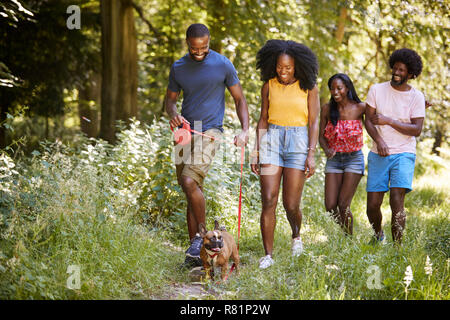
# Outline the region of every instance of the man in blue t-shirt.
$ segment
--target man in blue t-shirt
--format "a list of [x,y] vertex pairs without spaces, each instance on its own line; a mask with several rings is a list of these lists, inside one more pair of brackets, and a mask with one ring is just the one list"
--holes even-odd
[[[186,41],[189,52],[173,64],[170,71],[168,86],[165,99],[165,108],[170,118],[171,127],[177,127],[187,122],[197,131],[202,131],[205,135],[216,137],[214,140],[194,134],[190,144],[180,148],[176,148],[176,168],[178,182],[186,195],[188,204],[187,209],[187,223],[191,245],[186,252],[185,266],[201,266],[200,251],[203,239],[198,235],[198,225],[206,221],[205,199],[203,193],[203,182],[211,164],[223,129],[223,122],[225,106],[225,87],[229,90],[235,102],[237,114],[243,131],[234,138],[234,145],[239,146],[245,146],[248,141],[248,132],[249,120],[247,104],[234,66],[226,57],[214,51],[209,49],[210,35],[208,28],[202,24],[193,24],[186,30]],[[176,102],[181,91],[183,91],[183,98],[181,114],[178,113]]]

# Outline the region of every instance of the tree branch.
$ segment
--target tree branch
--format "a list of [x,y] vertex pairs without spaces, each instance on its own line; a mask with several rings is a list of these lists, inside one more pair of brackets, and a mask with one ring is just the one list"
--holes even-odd
[[163,40],[163,34],[158,31],[151,23],[148,19],[145,18],[142,7],[141,7],[133,1],[131,3],[133,7],[139,15],[142,20],[146,23],[149,28],[158,39],[159,40]]

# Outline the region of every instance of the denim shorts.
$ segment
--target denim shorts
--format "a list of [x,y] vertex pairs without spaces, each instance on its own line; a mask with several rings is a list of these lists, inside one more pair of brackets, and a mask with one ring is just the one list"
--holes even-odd
[[259,152],[260,164],[269,164],[282,167],[298,169],[304,171],[308,150],[308,128],[305,126],[293,127],[270,124],[266,134],[261,138]]
[[367,186],[366,188],[367,192],[386,192],[391,188],[404,188],[409,193],[412,189],[412,184],[416,157],[414,153],[402,153],[389,155],[385,157],[382,157],[371,151],[368,156],[368,169]]
[[364,155],[362,150],[351,152],[338,152],[331,158],[327,159],[325,169],[325,173],[341,173],[348,172],[360,174],[364,175],[365,166],[364,161]]

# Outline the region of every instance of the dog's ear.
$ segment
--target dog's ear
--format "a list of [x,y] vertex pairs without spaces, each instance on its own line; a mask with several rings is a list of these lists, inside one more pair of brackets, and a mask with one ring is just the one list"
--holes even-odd
[[219,224],[220,223],[216,220],[214,221],[215,227],[214,225],[214,230],[219,230],[220,229]]
[[204,237],[206,235],[207,231],[205,225],[202,223],[200,223],[198,227],[199,233],[201,237]]

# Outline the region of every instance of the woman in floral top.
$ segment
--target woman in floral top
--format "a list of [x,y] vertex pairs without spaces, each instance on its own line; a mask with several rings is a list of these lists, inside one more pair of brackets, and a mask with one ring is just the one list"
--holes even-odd
[[346,233],[351,235],[353,231],[353,217],[350,208],[353,197],[361,178],[364,174],[364,156],[361,150],[363,143],[363,127],[362,122],[366,104],[358,98],[351,79],[345,74],[334,74],[327,83],[331,94],[330,101],[321,108],[319,142],[327,157],[327,161],[325,169],[325,208],[343,228]]

